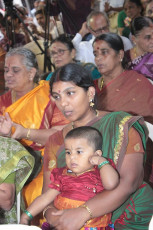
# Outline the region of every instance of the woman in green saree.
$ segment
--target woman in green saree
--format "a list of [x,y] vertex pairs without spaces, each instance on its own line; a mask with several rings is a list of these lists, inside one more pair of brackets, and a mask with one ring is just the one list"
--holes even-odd
[[77,230],[81,228],[86,221],[90,219],[89,209],[93,217],[104,215],[110,212],[113,212],[112,221],[116,229],[148,229],[149,222],[153,213],[153,194],[152,190],[147,183],[143,182],[143,164],[145,156],[145,152],[147,135],[147,130],[144,124],[143,118],[140,116],[131,116],[130,114],[123,112],[116,112],[110,113],[102,111],[95,111],[94,106],[95,88],[92,80],[88,73],[82,67],[75,64],[69,64],[56,70],[52,77],[50,82],[51,94],[55,101],[58,108],[70,122],[63,130],[52,135],[49,139],[46,145],[44,159],[44,191],[48,188],[50,172],[54,167],[61,167],[65,166],[65,156],[63,142],[63,138],[68,131],[76,127],[87,125],[95,127],[102,133],[103,139],[103,156],[111,158],[113,160],[120,175],[120,182],[116,189],[112,191],[104,191],[85,203],[88,209],[80,207],[78,208],[65,210],[63,214],[57,213],[53,215],[52,212],[53,207],[49,206],[45,211],[45,216],[48,222],[53,225],[58,229],[71,230],[69,229]]
[[7,223],[13,224],[17,223],[17,216],[16,209],[17,211],[16,202],[16,195],[20,192],[31,173],[34,165],[34,159],[30,153],[17,141],[11,138],[5,137],[0,136],[0,191],[0,224],[9,224]]

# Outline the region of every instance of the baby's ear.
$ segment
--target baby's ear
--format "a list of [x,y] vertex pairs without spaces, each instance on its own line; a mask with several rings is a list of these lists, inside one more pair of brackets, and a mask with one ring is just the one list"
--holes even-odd
[[97,150],[94,154],[94,155],[101,156],[102,156],[102,151],[101,150]]

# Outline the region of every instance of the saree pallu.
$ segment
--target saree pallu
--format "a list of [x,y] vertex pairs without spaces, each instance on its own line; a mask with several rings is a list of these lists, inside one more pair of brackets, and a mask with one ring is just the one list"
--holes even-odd
[[[102,117],[97,117],[87,124],[96,128],[102,133],[103,139],[103,143],[106,143],[102,147],[103,156],[112,159],[115,164],[118,171],[120,171],[125,154],[128,143],[128,132],[131,127],[133,127],[136,129],[140,136],[143,144],[143,148],[146,149],[146,141],[147,129],[145,125],[142,117],[138,116],[134,117],[125,112],[113,112],[109,113]],[[149,186],[150,185],[145,184],[134,193],[129,198],[123,205],[113,212],[112,219],[113,223],[117,224],[117,219],[121,218],[125,211],[128,205],[132,202],[135,205],[136,213],[134,209],[131,209],[131,214],[134,218],[127,218],[125,226],[121,224],[119,229],[144,229],[148,229],[149,222],[153,214],[153,192]],[[64,143],[62,131],[52,136],[48,142],[47,151],[44,156],[44,170],[51,170],[56,167],[65,167],[65,155],[63,141]],[[129,222],[133,228],[128,228]]]
[[[33,129],[48,129],[53,126],[66,124],[67,122],[63,115],[59,111],[55,105],[55,104],[50,98],[49,87],[49,83],[45,81],[40,81],[38,86],[36,87],[28,93],[12,104],[12,100],[11,91],[8,92],[0,97],[0,101],[1,113],[8,112],[13,122],[15,122],[22,125],[23,127]],[[37,196],[41,194],[42,187],[43,181],[43,171],[42,168],[37,177],[30,183],[25,187],[23,192],[27,206],[31,205],[30,204]],[[40,151],[41,156],[43,156],[44,150],[44,146],[38,144],[29,140],[23,139],[21,141],[22,145],[29,146],[36,151]]]
[[[153,86],[147,78],[133,70],[129,70],[124,72],[115,79],[113,80],[100,91],[98,87],[97,81],[94,81],[96,87],[97,93],[97,107],[99,110],[110,111],[125,111],[135,115],[139,115],[143,116],[145,120],[152,124],[153,124]],[[147,160],[145,164],[145,175],[146,181],[150,183],[153,187],[153,156],[152,152],[153,148],[153,142],[149,139],[147,143]]]
[[109,83],[100,91],[98,87],[98,81],[94,81],[97,92],[97,109],[111,112],[114,111],[124,111],[134,115],[140,115],[144,117],[146,121],[147,121],[153,124],[153,85],[141,74],[140,74],[133,70],[128,70],[126,71],[125,71],[120,75]]
[[[8,176],[15,173],[15,181],[12,181],[12,184],[15,184],[16,194],[17,195],[23,187],[26,181],[30,175],[32,171],[34,164],[34,159],[24,147],[17,141],[10,138],[2,137],[0,137],[0,184],[4,183]],[[10,211],[8,211],[0,210],[0,224],[17,223],[16,206],[16,198],[13,206]]]
[[129,50],[125,52],[125,55],[128,61],[128,69],[131,69],[136,71],[141,74],[142,74],[153,81],[153,54],[151,53],[147,53],[134,59],[135,60],[131,60],[130,54],[130,50]]

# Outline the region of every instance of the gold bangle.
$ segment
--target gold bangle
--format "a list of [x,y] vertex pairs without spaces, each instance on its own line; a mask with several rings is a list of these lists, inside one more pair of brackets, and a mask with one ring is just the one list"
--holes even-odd
[[91,210],[87,205],[83,204],[84,205],[79,206],[86,209],[90,215],[90,219],[92,219],[93,216]]
[[45,220],[45,214],[48,209],[52,208],[52,206],[47,206],[43,211],[43,217]]
[[29,128],[26,136],[26,139],[29,140],[30,138],[30,134],[31,130]]

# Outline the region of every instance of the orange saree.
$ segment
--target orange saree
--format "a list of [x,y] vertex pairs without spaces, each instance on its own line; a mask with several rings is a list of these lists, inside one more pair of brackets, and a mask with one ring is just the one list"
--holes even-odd
[[[12,104],[12,96],[10,91],[0,97],[0,113],[2,114],[8,112],[13,122],[20,124],[26,128],[37,129],[48,129],[52,127],[52,126],[63,125],[67,123],[66,119],[64,117],[60,112],[55,105],[55,103],[51,100],[49,92],[49,86],[48,82],[44,81],[40,81],[39,85],[32,90],[21,98]],[[29,205],[37,196],[41,194],[42,187],[43,181],[43,170],[41,170],[37,177],[24,188],[24,195],[26,204]],[[41,151],[41,155],[43,156],[44,146],[26,139],[21,139],[21,143],[26,146],[30,146],[32,149]]]

